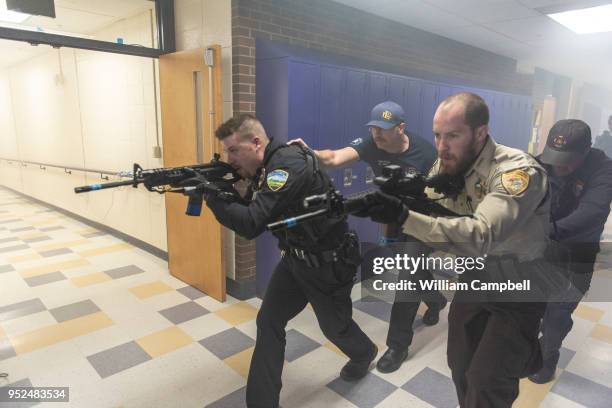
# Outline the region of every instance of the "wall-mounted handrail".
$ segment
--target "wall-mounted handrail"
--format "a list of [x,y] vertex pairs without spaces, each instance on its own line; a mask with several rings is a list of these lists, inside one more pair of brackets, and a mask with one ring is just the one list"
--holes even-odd
[[82,172],[95,173],[100,175],[104,179],[108,180],[108,176],[127,177],[132,177],[131,174],[127,174],[126,172],[115,172],[104,170],[93,169],[61,165],[29,161],[0,157],[0,160],[4,160],[10,164],[14,162],[19,164],[24,167],[27,167],[27,165],[33,165],[38,166],[42,170],[46,170],[47,167],[62,169],[68,174],[72,174],[71,171],[78,171]]

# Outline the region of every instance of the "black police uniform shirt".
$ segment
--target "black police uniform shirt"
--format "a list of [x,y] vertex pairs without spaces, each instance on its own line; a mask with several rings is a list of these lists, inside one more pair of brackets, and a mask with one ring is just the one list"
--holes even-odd
[[409,139],[409,146],[408,150],[401,153],[389,153],[378,148],[375,143],[371,134],[364,138],[360,138],[353,140],[349,146],[356,150],[361,160],[369,164],[376,176],[381,176],[383,167],[391,164],[398,165],[408,171],[414,171],[426,175],[433,165],[437,157],[437,153],[434,147],[425,140],[418,136],[407,132],[404,132]]
[[[225,201],[215,196],[206,197],[207,204],[220,223],[247,239],[253,239],[266,230],[266,225],[284,218],[294,216],[303,211],[302,202],[306,196],[327,192],[332,184],[324,171],[314,172],[313,163],[314,159],[309,159],[304,149],[297,145],[290,145],[271,139],[264,152],[263,164],[251,182],[251,190],[246,196],[252,195],[252,200],[246,205],[242,203]],[[348,228],[346,217],[331,218],[323,216],[288,229],[273,233],[279,240],[280,249],[299,248],[314,252],[335,248],[340,245]]]
[[545,166],[549,173],[550,177],[552,199],[551,206],[552,236],[555,240],[579,243],[591,243],[595,244],[594,248],[599,249],[598,244],[610,211],[610,206],[612,199],[612,160],[605,155],[601,150],[593,148],[588,154],[583,165],[573,173],[565,177],[555,177],[549,166]]

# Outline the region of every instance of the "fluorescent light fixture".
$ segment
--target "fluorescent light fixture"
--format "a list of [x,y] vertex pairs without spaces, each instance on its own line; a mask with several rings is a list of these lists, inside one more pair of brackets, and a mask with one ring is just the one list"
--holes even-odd
[[4,0],[0,0],[0,21],[15,23],[22,23],[31,16],[31,15],[18,12],[12,11],[7,10],[6,2]]
[[550,14],[548,16],[576,33],[581,34],[608,32],[612,31],[612,4],[582,9]]

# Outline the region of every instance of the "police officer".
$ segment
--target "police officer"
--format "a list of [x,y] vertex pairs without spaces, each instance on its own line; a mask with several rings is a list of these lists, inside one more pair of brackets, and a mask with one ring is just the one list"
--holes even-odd
[[[432,145],[419,136],[406,131],[404,108],[392,101],[385,101],[372,107],[370,120],[366,125],[369,129],[369,135],[363,138],[357,138],[351,142],[349,146],[335,150],[314,150],[324,168],[335,168],[345,166],[359,160],[368,163],[376,176],[381,176],[383,167],[391,164],[398,165],[408,172],[416,172],[424,175],[430,170],[436,158],[436,152]],[[425,325],[435,325],[439,320],[439,312],[446,306],[447,300],[438,290],[407,294],[401,290],[396,292],[391,312],[388,334],[386,342],[388,348],[377,363],[377,368],[380,372],[389,373],[397,370],[408,356],[408,350],[413,338],[413,325],[421,300],[427,304],[428,308],[422,320]],[[379,242],[384,246],[390,245],[393,249],[411,254],[416,257],[429,252],[429,248],[403,232],[397,222],[385,225],[385,233]],[[422,269],[411,271],[404,269],[399,274],[398,281],[413,280],[429,280],[433,277],[429,271]],[[295,139],[288,143],[298,142],[305,145],[301,139]],[[398,242],[408,242],[405,246]]]
[[568,296],[575,296],[567,302],[552,302],[548,304],[541,326],[542,336],[540,340],[542,346],[543,366],[539,372],[529,377],[532,382],[542,384],[553,380],[559,358],[562,342],[573,326],[571,315],[578,305],[581,298],[589,288],[594,268],[595,259],[600,249],[599,241],[609,214],[612,197],[612,160],[599,149],[591,148],[591,129],[584,121],[573,119],[565,119],[557,122],[550,130],[545,148],[539,159],[544,163],[550,178],[552,200],[551,209],[551,238],[561,243],[569,252],[569,268],[571,272],[573,287]]
[[608,157],[612,157],[612,114],[608,119],[608,129],[603,132],[600,136],[598,136],[595,142],[594,147],[603,151]]
[[[257,337],[247,383],[247,407],[278,407],[285,346],[285,325],[310,302],[324,335],[351,359],[343,368],[339,376],[348,381],[354,381],[366,375],[370,365],[377,353],[377,348],[352,319],[352,304],[350,296],[357,267],[360,261],[357,237],[349,233],[346,217],[321,217],[310,222],[276,233],[283,256],[272,275],[257,317]],[[216,135],[221,141],[229,162],[243,179],[251,179],[250,203],[227,202],[214,195],[205,196],[206,202],[219,222],[247,239],[252,239],[265,231],[267,224],[293,215],[301,210],[301,203],[305,196],[327,192],[331,186],[328,176],[319,170],[314,156],[298,145],[290,146],[268,137],[259,120],[249,114],[230,119],[216,129]]]
[[482,272],[467,271],[459,276],[459,281],[468,284],[468,290],[457,290],[450,308],[447,356],[461,407],[510,407],[518,395],[519,379],[535,372],[541,367],[541,356],[537,339],[539,322],[544,312],[545,303],[512,301],[500,302],[485,297],[479,301],[471,284],[478,283],[474,279],[488,276],[503,269],[510,269],[514,274],[523,273],[542,272],[541,262],[547,246],[549,221],[546,172],[532,157],[522,151],[497,144],[488,134],[489,110],[482,98],[472,93],[459,93],[446,98],[438,107],[434,117],[433,126],[438,159],[430,175],[444,174],[456,177],[464,182],[464,189],[455,197],[443,198],[428,189],[427,194],[449,209],[469,216],[450,218],[429,216],[411,211],[397,198],[380,192],[376,193],[377,204],[367,211],[372,220],[383,223],[395,220],[402,222],[404,231],[427,243],[445,243],[449,252],[459,256],[486,257],[485,266]]

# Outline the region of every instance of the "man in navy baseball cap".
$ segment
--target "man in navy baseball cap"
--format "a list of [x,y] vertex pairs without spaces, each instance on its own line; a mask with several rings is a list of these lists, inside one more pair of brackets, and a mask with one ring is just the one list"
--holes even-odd
[[381,128],[386,130],[405,122],[405,116],[403,108],[397,103],[390,101],[386,101],[381,103],[380,103],[373,108],[371,112],[371,120],[365,125]]

